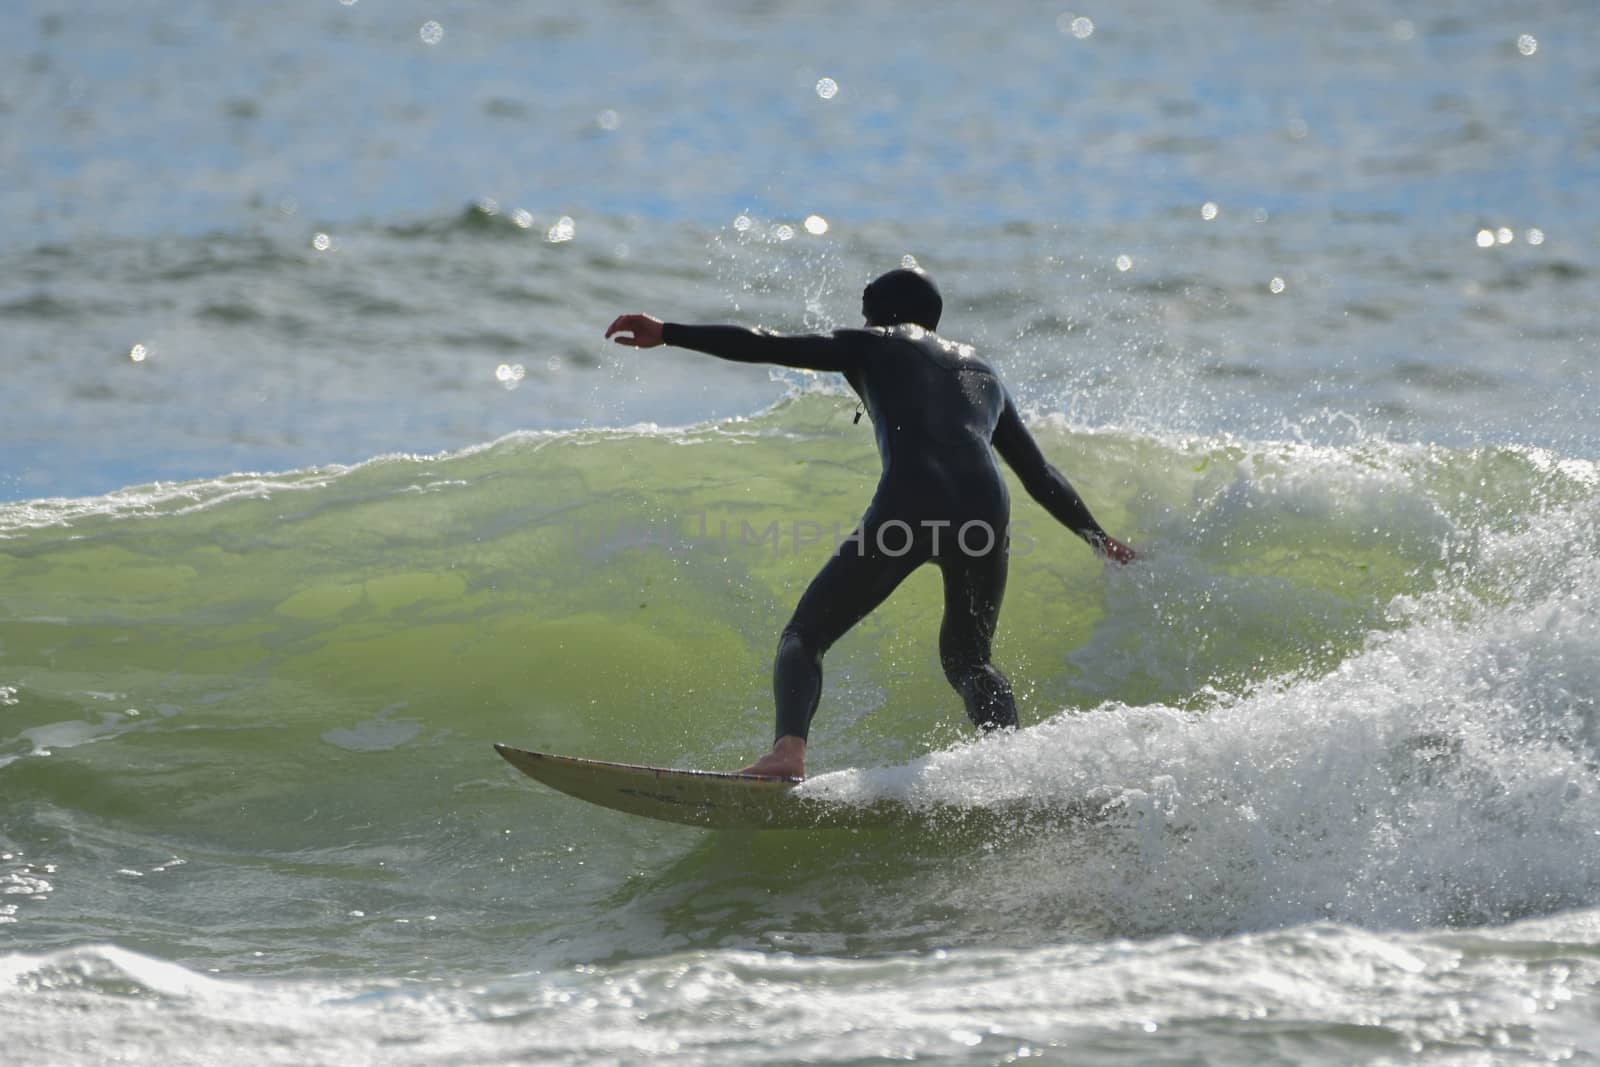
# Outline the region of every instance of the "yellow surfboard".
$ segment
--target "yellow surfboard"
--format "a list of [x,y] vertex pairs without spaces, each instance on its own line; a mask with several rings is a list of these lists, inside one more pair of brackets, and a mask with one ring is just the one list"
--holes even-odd
[[494,749],[523,774],[580,800],[636,815],[700,827],[750,829],[794,829],[880,825],[892,819],[893,813],[878,805],[863,807],[806,795],[799,779],[694,770],[650,767],[537,752],[496,744]]

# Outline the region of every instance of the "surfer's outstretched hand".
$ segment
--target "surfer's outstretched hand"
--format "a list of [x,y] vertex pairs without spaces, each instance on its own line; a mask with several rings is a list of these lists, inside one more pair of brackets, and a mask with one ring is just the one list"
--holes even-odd
[[1109,536],[1105,536],[1098,548],[1101,554],[1107,558],[1124,565],[1128,564],[1137,558],[1136,554],[1131,547]]
[[649,315],[636,313],[619,315],[608,328],[605,335],[609,339],[614,339],[616,343],[641,348],[655,347],[663,344],[662,321]]

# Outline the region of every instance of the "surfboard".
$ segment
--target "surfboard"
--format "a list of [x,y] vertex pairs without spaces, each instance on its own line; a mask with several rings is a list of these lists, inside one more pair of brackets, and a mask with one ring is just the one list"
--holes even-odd
[[634,815],[694,826],[730,829],[793,829],[880,825],[889,814],[876,809],[827,801],[798,791],[801,779],[643,766],[538,752],[496,743],[495,750],[523,774],[572,797]]

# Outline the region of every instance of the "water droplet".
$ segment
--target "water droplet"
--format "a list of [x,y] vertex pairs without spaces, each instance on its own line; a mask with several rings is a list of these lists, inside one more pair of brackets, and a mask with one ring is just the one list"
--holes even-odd
[[1480,229],[1476,235],[1476,242],[1479,248],[1489,248],[1494,246],[1496,238],[1492,230],[1485,229]]
[[562,366],[562,358],[558,355],[553,355],[547,358],[546,365],[547,369],[552,372],[558,372]]
[[314,235],[312,242],[312,247],[319,252],[325,252],[331,250],[333,243],[331,238],[327,233],[319,232]]
[[597,124],[602,130],[613,131],[619,127],[621,120],[621,116],[616,110],[607,108],[598,113],[596,120]]
[[1532,56],[1537,52],[1539,45],[1537,38],[1530,34],[1523,34],[1518,38],[1517,46],[1520,53],[1525,56]]
[[793,238],[795,234],[793,227],[787,224],[780,224],[772,228],[771,235],[776,239],[780,241],[787,241]]
[[513,211],[511,215],[511,220],[513,224],[522,229],[528,229],[532,227],[534,220],[533,215],[525,209],[518,209]]
[[1501,227],[1496,230],[1495,236],[1498,243],[1502,245],[1509,244],[1513,242],[1515,236],[1513,230],[1508,227]]
[[1403,41],[1412,41],[1416,35],[1416,28],[1415,23],[1407,19],[1399,19],[1392,25],[1392,32],[1396,39]]
[[918,267],[918,262],[915,256],[910,254],[904,254],[901,260],[901,267],[905,269],[914,269]]
[[493,197],[483,196],[476,200],[474,207],[480,214],[491,217],[497,215],[499,211],[499,204]]
[[1094,24],[1091,19],[1068,12],[1058,16],[1056,20],[1056,27],[1062,35],[1070,34],[1079,39],[1086,39],[1094,33]]
[[1528,244],[1537,246],[1543,244],[1546,238],[1544,231],[1538,227],[1528,228],[1525,234],[1525,239]]
[[816,84],[815,89],[816,93],[821,99],[830,100],[834,98],[839,91],[839,84],[831,77],[822,77]]
[[753,221],[748,215],[740,214],[735,219],[733,223],[734,229],[741,233],[746,232],[751,229],[753,225]]
[[1270,292],[1274,294],[1280,294],[1285,291],[1287,287],[1285,279],[1280,276],[1276,276],[1271,279],[1268,287]]
[[145,344],[137,343],[130,348],[129,355],[130,360],[136,363],[142,363],[148,358],[149,350]]
[[575,222],[570,216],[562,216],[547,231],[546,240],[551,243],[562,243],[574,240],[576,231]]
[[1118,271],[1125,272],[1131,270],[1134,264],[1133,258],[1126,254],[1121,254],[1116,257],[1115,262],[1115,266]]
[[1305,119],[1298,117],[1289,120],[1287,128],[1289,136],[1295,140],[1304,140],[1309,134],[1309,124]]
[[341,4],[345,6],[354,6],[357,2],[357,0],[340,0]]
[[428,20],[421,25],[419,35],[423,43],[432,46],[441,42],[444,36],[444,29],[438,21]]
[[1263,224],[1269,221],[1270,215],[1266,208],[1257,208],[1253,213],[1253,221],[1259,224]]
[[805,219],[803,224],[806,231],[813,235],[821,235],[826,233],[829,228],[828,222],[823,218],[814,214],[809,216]]
[[503,364],[498,365],[495,372],[496,378],[506,390],[516,389],[525,376],[526,372],[524,367],[520,364]]
[[1218,205],[1214,202],[1208,201],[1202,205],[1201,212],[1202,219],[1206,221],[1211,221],[1217,218],[1219,211]]

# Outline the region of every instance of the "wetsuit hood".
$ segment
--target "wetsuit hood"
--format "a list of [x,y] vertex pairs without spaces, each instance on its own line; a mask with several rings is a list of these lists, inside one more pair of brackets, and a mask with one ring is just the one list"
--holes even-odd
[[936,330],[942,311],[942,297],[928,274],[919,267],[895,269],[880,276],[867,285],[863,293],[863,312],[870,325],[884,326],[911,322],[930,330]]

